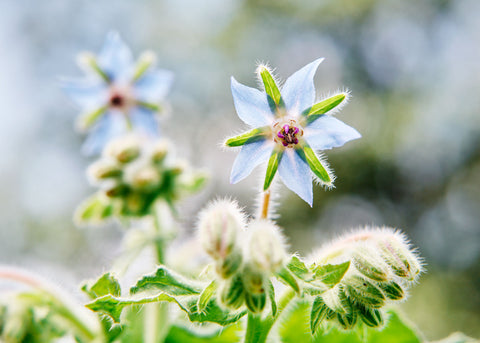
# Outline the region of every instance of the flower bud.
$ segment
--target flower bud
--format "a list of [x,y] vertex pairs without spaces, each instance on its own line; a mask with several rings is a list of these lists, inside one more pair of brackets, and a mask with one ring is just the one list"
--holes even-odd
[[379,327],[383,325],[384,321],[383,317],[382,312],[377,309],[374,309],[363,306],[359,305],[361,306],[358,306],[358,314],[361,319],[367,326],[372,327]]
[[151,153],[151,159],[153,163],[158,164],[159,164],[164,161],[165,157],[167,156],[168,150],[168,145],[166,141],[157,141],[152,148]]
[[259,293],[259,294],[247,292],[245,294],[245,303],[247,307],[250,311],[254,313],[258,313],[262,312],[265,306],[266,302],[266,293]]
[[250,237],[247,251],[247,255],[252,263],[259,269],[269,273],[274,273],[281,269],[285,263],[286,257],[284,238],[277,226],[275,226],[272,222],[265,220],[258,220],[249,224]]
[[127,171],[126,180],[133,188],[144,191],[151,191],[155,189],[160,185],[162,176],[157,169],[152,166],[147,165],[139,167],[135,166],[136,167]]
[[365,279],[357,275],[353,275],[344,281],[345,289],[348,296],[350,298],[356,303],[360,303],[367,307],[372,308],[379,308],[383,306],[385,302],[385,297],[381,291],[373,284]]
[[137,215],[143,211],[145,207],[146,201],[145,197],[141,194],[136,192],[132,192],[128,194],[127,195],[124,200],[124,211],[126,214],[130,214]]
[[219,259],[215,261],[217,274],[221,276],[224,280],[230,277],[238,270],[242,263],[242,256],[240,251],[234,251],[223,259]]
[[389,267],[378,253],[372,246],[363,245],[356,248],[352,255],[352,261],[357,270],[362,274],[368,278],[375,281],[386,281],[388,278]]
[[140,154],[140,144],[137,138],[133,136],[126,137],[122,137],[114,140],[106,146],[105,152],[107,156],[111,156],[120,163],[129,163],[136,159]]
[[248,309],[252,312],[257,313],[262,311],[265,306],[266,300],[266,281],[268,277],[265,272],[258,269],[253,265],[247,264],[244,268],[242,274],[243,282],[245,290],[245,302]]
[[230,279],[224,281],[222,286],[220,290],[220,300],[224,305],[233,309],[237,309],[244,304],[244,288],[242,278],[240,274],[236,274],[235,276]]
[[227,200],[219,200],[209,205],[200,215],[198,227],[201,244],[206,253],[210,255],[221,267],[222,275],[231,275],[237,270],[241,263],[241,253],[238,242],[239,234],[244,229],[244,216],[238,207],[234,202]]
[[122,170],[118,164],[110,160],[101,159],[94,163],[88,168],[87,173],[92,181],[103,180],[111,178],[115,178],[122,175]]
[[383,235],[378,241],[378,246],[380,249],[382,257],[383,257],[392,270],[394,274],[409,281],[415,281],[421,272],[422,268],[420,260],[409,247],[408,243],[401,234],[392,231]]

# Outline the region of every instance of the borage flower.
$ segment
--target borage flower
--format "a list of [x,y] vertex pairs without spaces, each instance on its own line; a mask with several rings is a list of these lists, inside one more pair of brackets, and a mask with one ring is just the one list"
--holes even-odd
[[83,112],[80,116],[77,124],[81,131],[91,131],[83,148],[86,154],[97,154],[113,138],[132,129],[139,131],[151,136],[158,136],[159,130],[156,114],[161,110],[160,103],[168,92],[173,79],[173,72],[154,68],[155,56],[152,52],[144,52],[135,63],[130,50],[117,33],[112,32],[107,35],[105,43],[98,56],[88,53],[82,54],[79,59],[79,64],[86,72],[85,79],[62,80],[62,89],[82,108]]
[[263,162],[268,162],[264,186],[264,190],[268,190],[277,170],[284,184],[312,206],[313,199],[311,170],[319,182],[330,188],[335,177],[315,151],[328,149],[341,146],[347,142],[362,137],[356,130],[331,116],[332,111],[344,103],[348,97],[348,93],[342,92],[315,103],[315,90],[313,80],[317,67],[324,59],[318,59],[298,71],[288,78],[280,91],[267,66],[260,65],[257,72],[263,83],[265,92],[240,84],[232,76],[231,85],[237,115],[253,130],[227,140],[225,144],[230,147],[243,146],[234,163],[231,174],[231,183],[236,183],[248,176],[254,168]]

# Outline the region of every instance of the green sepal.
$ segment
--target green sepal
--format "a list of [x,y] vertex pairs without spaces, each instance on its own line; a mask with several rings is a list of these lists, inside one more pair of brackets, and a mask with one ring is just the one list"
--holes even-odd
[[343,263],[334,265],[330,264],[322,265],[315,267],[313,271],[315,280],[320,281],[326,285],[332,287],[340,282],[349,268],[351,262],[349,261]]
[[77,121],[77,125],[80,130],[87,130],[93,126],[105,112],[107,110],[107,106],[103,106],[93,110],[84,113],[80,115]]
[[145,108],[150,110],[154,112],[159,112],[163,109],[162,108],[159,104],[149,102],[141,101],[137,101],[137,105],[138,105]]
[[109,273],[105,273],[91,286],[87,283],[83,285],[81,289],[93,299],[109,294],[116,296],[120,296],[121,290],[120,285],[118,281],[114,276]]
[[140,79],[150,67],[154,64],[155,60],[155,56],[150,52],[144,52],[139,58],[135,67],[135,69],[133,75],[133,81],[136,81]]
[[190,280],[174,272],[163,266],[161,266],[157,269],[156,274],[145,276],[138,281],[135,286],[130,289],[130,294],[135,294],[140,292],[153,290],[157,291],[161,291],[173,296],[198,294],[201,292],[202,288],[196,281]]
[[230,138],[225,141],[225,145],[229,147],[234,147],[241,146],[248,142],[250,143],[256,141],[261,140],[265,138],[265,133],[267,132],[268,128],[269,127],[264,127],[260,128],[257,128],[250,131],[237,136],[233,137]]
[[274,102],[277,107],[282,103],[282,100],[280,91],[278,88],[274,79],[267,68],[265,66],[261,66],[258,71],[260,75],[263,82],[266,93],[269,95]]
[[275,275],[278,279],[284,283],[289,286],[298,294],[300,293],[300,288],[295,278],[292,274],[286,267],[282,267]]
[[261,293],[256,293],[248,292],[249,291],[245,292],[245,303],[248,309],[249,310],[254,313],[258,313],[262,312],[266,304],[266,296],[265,292]]
[[403,298],[404,298],[405,294],[401,286],[397,283],[393,281],[391,282],[384,282],[378,283],[379,288],[380,288],[388,299],[395,300],[399,300]]
[[[304,143],[303,146],[303,150],[304,156],[309,166],[312,171],[322,182],[328,186],[332,184],[332,180],[327,170],[321,163],[317,156],[313,150],[308,144]],[[296,151],[301,155],[302,150],[300,149]]]
[[303,115],[312,116],[319,116],[324,114],[328,112],[336,107],[342,103],[346,98],[347,97],[345,93],[341,93],[336,95],[335,95],[321,101],[310,108],[303,112]]
[[264,191],[266,191],[270,186],[273,180],[278,168],[278,166],[283,155],[283,152],[274,150],[271,155],[268,163],[264,184]]
[[104,80],[106,83],[110,83],[112,81],[108,74],[98,65],[97,59],[95,55],[88,53],[81,55],[82,60],[85,61],[85,65],[88,67]]
[[217,289],[218,285],[216,281],[217,280],[213,280],[201,293],[198,299],[197,306],[197,310],[200,312],[204,311],[209,301],[215,293]]
[[372,327],[378,327],[383,325],[384,321],[382,313],[377,309],[372,309],[361,305],[357,305],[358,311],[359,316],[361,319],[367,326]]
[[345,281],[346,290],[348,297],[352,299],[357,303],[363,304],[365,306],[371,308],[378,308],[382,307],[385,303],[385,297],[383,293],[373,284],[359,276],[352,276]]
[[297,277],[302,280],[307,282],[312,281],[312,274],[301,260],[295,255],[293,255],[287,265],[287,268]]
[[220,296],[220,301],[226,306],[232,309],[238,309],[243,305],[244,301],[244,287],[240,272],[229,279],[223,281],[223,285]]
[[275,290],[273,285],[271,281],[269,281],[268,290],[268,294],[271,306],[271,308],[272,316],[275,317],[277,313],[277,306],[275,298]]
[[333,311],[329,309],[320,296],[317,296],[314,300],[311,311],[310,318],[310,329],[313,336],[316,332],[319,326],[327,316],[328,313]]

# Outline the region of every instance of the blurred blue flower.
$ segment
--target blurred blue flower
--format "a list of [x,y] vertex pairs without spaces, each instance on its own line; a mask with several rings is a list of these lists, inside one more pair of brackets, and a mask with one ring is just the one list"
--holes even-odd
[[268,161],[264,190],[269,188],[277,169],[284,184],[312,206],[313,201],[312,182],[312,174],[323,186],[332,187],[334,178],[325,161],[314,152],[341,146],[347,142],[362,137],[356,130],[330,115],[348,100],[348,92],[342,92],[329,97],[317,103],[313,79],[318,66],[324,59],[318,59],[298,71],[288,78],[280,91],[267,66],[260,65],[257,70],[258,76],[263,81],[265,92],[240,84],[232,76],[231,87],[235,106],[238,116],[254,130],[226,140],[225,145],[232,147],[243,146],[234,163],[231,174],[231,183],[236,183],[248,176],[254,168],[263,162]]
[[80,56],[79,63],[86,73],[86,77],[82,79],[68,79],[62,80],[61,87],[72,100],[82,108],[82,112],[77,123],[80,130],[90,132],[83,148],[84,152],[88,155],[98,154],[109,140],[128,131],[134,130],[152,136],[157,136],[159,132],[159,126],[156,116],[161,109],[161,102],[169,90],[173,80],[173,72],[154,68],[155,56],[150,52],[144,52],[136,62],[133,59],[131,51],[116,32],[110,32],[107,36],[103,47],[97,56],[90,53],[85,53]]

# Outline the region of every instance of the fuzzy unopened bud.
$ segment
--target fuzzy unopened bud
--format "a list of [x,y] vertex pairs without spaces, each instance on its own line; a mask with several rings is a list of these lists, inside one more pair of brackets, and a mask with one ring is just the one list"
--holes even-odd
[[268,278],[268,275],[265,275],[265,272],[250,264],[247,264],[244,268],[242,274],[243,282],[245,290],[245,302],[248,309],[252,312],[257,313],[262,311],[265,305],[266,301],[266,282]]
[[224,281],[222,286],[220,290],[220,300],[224,305],[233,309],[237,309],[244,304],[244,288],[242,278],[240,274],[236,274],[236,275],[229,279]]
[[88,168],[87,173],[90,179],[94,182],[111,178],[116,178],[122,176],[122,170],[118,164],[114,161],[101,159],[93,164]]
[[129,163],[136,159],[140,154],[140,144],[137,138],[132,136],[122,137],[114,140],[108,144],[105,151],[107,156],[110,156],[117,160],[120,163]]
[[372,246],[363,245],[356,248],[352,255],[352,261],[357,270],[362,274],[368,278],[375,281],[386,281],[389,276],[389,268],[378,252],[379,251],[374,250]]
[[211,204],[201,213],[198,226],[199,228],[199,234],[202,246],[206,253],[210,255],[216,262],[218,271],[220,266],[221,276],[227,277],[233,274],[240,267],[242,260],[241,251],[239,245],[239,233],[243,231],[244,227],[244,217],[238,206],[234,202],[227,200],[220,200]]
[[132,192],[134,193],[130,193],[125,197],[124,202],[124,209],[126,213],[135,215],[139,213],[144,209],[146,200],[145,197],[140,194],[136,192]]
[[415,281],[421,272],[422,268],[420,260],[410,248],[402,234],[393,233],[389,235],[385,235],[378,240],[378,247],[380,248],[382,257],[383,257],[392,270],[394,274],[409,281]]
[[166,141],[159,141],[152,147],[151,154],[151,158],[152,162],[158,164],[164,161],[164,160],[168,153],[168,145]]
[[382,307],[385,303],[385,297],[383,293],[373,284],[365,279],[359,276],[354,275],[345,280],[344,279],[344,283],[347,295],[355,302],[371,308],[378,308]]
[[157,169],[150,165],[146,165],[132,170],[129,170],[126,177],[126,181],[134,188],[140,190],[148,191],[157,188],[161,182],[161,175]]
[[247,252],[248,257],[255,267],[269,273],[274,273],[283,267],[287,256],[284,241],[285,240],[278,227],[271,222],[266,220],[258,220],[249,224],[250,237]]

